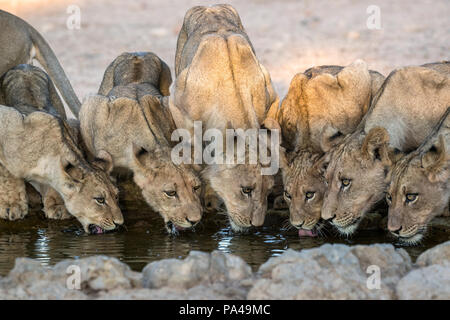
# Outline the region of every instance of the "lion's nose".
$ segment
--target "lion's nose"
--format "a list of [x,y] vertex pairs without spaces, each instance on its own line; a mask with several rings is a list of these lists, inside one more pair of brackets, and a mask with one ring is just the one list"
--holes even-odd
[[395,230],[391,230],[390,228],[390,232],[396,235],[399,235],[401,230],[402,230],[402,226],[399,226],[401,227]]
[[186,221],[192,225],[194,225],[200,221],[201,219],[201,217],[193,217],[189,218],[186,218]]
[[296,224],[291,222],[291,223],[295,228],[300,229],[304,224],[304,222],[303,222]]
[[326,221],[332,221],[336,216],[336,214],[333,214],[331,217],[323,219]]

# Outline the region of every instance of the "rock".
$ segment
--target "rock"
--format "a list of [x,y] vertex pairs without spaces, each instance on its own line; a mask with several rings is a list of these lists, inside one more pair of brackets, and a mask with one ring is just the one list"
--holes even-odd
[[66,287],[64,283],[53,281],[52,272],[46,268],[43,267],[38,261],[27,258],[18,258],[15,263],[15,267],[10,272],[8,276],[0,280],[0,299],[18,299],[22,300],[45,299],[86,299],[87,297],[83,292],[76,290],[71,290]]
[[425,251],[417,258],[416,263],[419,266],[423,267],[432,265],[437,264],[443,264],[450,263],[450,240]]
[[94,256],[77,260],[65,260],[57,264],[53,268],[53,278],[65,282],[68,276],[67,270],[71,265],[80,267],[81,281],[81,288],[85,291],[106,291],[120,288],[121,289],[127,289],[141,287],[141,278],[140,274],[131,270],[129,266],[121,262],[115,258],[103,256]]
[[172,259],[167,259],[151,263],[143,269],[143,286],[146,288],[155,289],[165,287],[188,289],[200,284],[220,282],[235,282],[250,277],[252,274],[251,269],[240,257],[215,251],[210,254],[197,251],[191,251],[189,255],[184,260]]
[[239,257],[234,255],[228,254],[218,251],[213,251],[211,255],[210,282],[221,282],[238,281],[252,277],[252,272],[251,268],[243,259]]
[[[57,264],[52,268],[44,268],[38,261],[26,258],[22,258],[16,259],[15,267],[11,271],[8,276],[0,281],[0,298],[7,299],[86,299],[90,295],[95,295],[101,291],[107,291],[115,289],[131,289],[141,287],[141,274],[133,271],[127,265],[122,263],[118,259],[102,256],[94,256],[77,260],[65,260]],[[68,288],[67,281],[74,273],[68,268],[71,266],[76,266],[80,268],[80,290]]]
[[[257,281],[248,294],[248,299],[390,299],[395,297],[395,284],[403,275],[411,269],[411,260],[403,249],[396,250],[391,244],[377,244],[369,246],[357,246],[351,247],[340,244],[326,244],[318,248],[300,251],[289,250],[278,257],[271,258],[259,268],[258,275],[262,278]],[[380,289],[368,289],[367,282],[371,274],[366,273],[367,267],[375,264],[379,267],[381,280]]]
[[146,289],[148,288],[129,290],[115,290],[99,294],[98,299],[117,300],[198,300],[224,300],[237,299],[241,300],[245,299],[248,292],[248,290],[243,290],[237,287],[230,287],[222,283],[217,283],[210,285],[199,285],[186,290],[185,289],[164,287],[159,289]]
[[210,279],[209,278],[210,254],[197,251],[191,251],[188,256],[184,260],[172,259],[165,259],[151,263],[143,269],[143,286],[152,289],[164,287],[183,288],[189,288],[206,281]]
[[431,299],[450,300],[450,263],[446,263],[444,264],[437,264],[418,269],[412,271],[399,281],[396,291],[399,299],[409,300],[418,299]]

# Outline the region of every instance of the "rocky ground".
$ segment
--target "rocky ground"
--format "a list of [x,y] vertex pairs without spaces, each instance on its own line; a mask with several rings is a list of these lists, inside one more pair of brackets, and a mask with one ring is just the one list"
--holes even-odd
[[[450,241],[426,251],[413,264],[405,250],[395,248],[389,244],[347,246],[340,244],[326,244],[318,248],[299,251],[289,250],[277,257],[271,258],[255,272],[239,257],[215,251],[211,253],[192,251],[186,259],[165,259],[148,264],[140,273],[131,271],[128,266],[113,258],[97,256],[76,260],[65,260],[48,269],[43,268],[40,263],[31,259],[19,258],[8,276],[0,279],[0,299],[200,299],[401,299],[450,299]],[[80,290],[68,289],[67,284],[71,270],[69,266],[78,266],[81,274]],[[381,281],[378,287],[374,281],[378,273]]]

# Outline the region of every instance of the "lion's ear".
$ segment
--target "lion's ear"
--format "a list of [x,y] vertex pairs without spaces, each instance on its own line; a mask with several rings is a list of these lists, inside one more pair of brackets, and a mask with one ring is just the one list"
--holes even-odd
[[114,85],[114,72],[117,65],[121,62],[126,59],[126,58],[129,54],[125,52],[126,53],[123,53],[112,62],[110,64],[105,71],[103,79],[99,89],[98,94],[105,96],[109,95],[108,94],[112,89]]
[[432,146],[422,157],[422,167],[426,170],[428,178],[430,182],[444,182],[448,180],[450,176],[449,167],[449,163],[450,157],[448,156],[443,135],[440,135],[437,144]]
[[132,143],[132,158],[133,158],[135,163],[139,166],[144,166],[144,157],[149,154],[149,153],[147,149],[134,143]]
[[104,150],[100,150],[97,154],[92,164],[96,166],[107,173],[111,173],[113,168],[113,161],[111,156],[108,152]]
[[66,178],[62,186],[62,192],[66,194],[66,195],[74,193],[79,191],[81,182],[84,177],[84,175],[81,169],[75,166],[69,161],[65,159],[60,159],[60,165],[62,170]]
[[389,151],[388,147],[389,141],[389,135],[385,128],[377,127],[370,130],[363,142],[361,149],[363,156],[371,160],[376,161],[378,160],[383,162],[384,164],[389,165],[392,163],[389,157]]
[[159,79],[159,89],[163,96],[169,96],[170,94],[170,86],[172,83],[172,78],[170,69],[166,63],[162,60],[160,58],[161,67],[161,71]]
[[329,124],[327,124],[322,131],[320,145],[321,145],[321,149],[325,152],[327,152],[332,148],[341,142],[344,138],[344,134],[333,126]]
[[314,163],[313,168],[319,175],[324,176],[329,164],[330,160],[330,153],[326,153]]
[[338,84],[345,89],[345,88],[349,88],[352,90],[356,90],[359,86],[363,86],[365,89],[370,90],[371,79],[367,64],[362,60],[358,59],[349,65],[343,68],[336,76]]

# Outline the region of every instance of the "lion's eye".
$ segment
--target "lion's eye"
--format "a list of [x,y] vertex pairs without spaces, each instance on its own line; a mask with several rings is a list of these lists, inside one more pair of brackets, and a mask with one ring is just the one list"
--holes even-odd
[[391,195],[389,194],[391,193],[386,193],[386,199],[388,203],[391,203],[392,199]]
[[100,205],[104,205],[105,203],[105,198],[103,197],[97,197],[93,199]]
[[177,192],[175,191],[164,191],[165,194],[169,197],[175,197],[177,194]]
[[350,186],[351,182],[351,179],[350,179],[345,178],[341,179],[341,184],[343,187],[347,187]]
[[199,185],[195,186],[193,188],[194,192],[195,191],[199,190],[201,186]]
[[254,188],[248,187],[242,187],[241,189],[244,194],[249,195],[252,193],[253,189]]
[[310,192],[306,192],[305,196],[307,200],[310,200],[314,198],[315,196],[315,192],[309,191]]
[[418,195],[416,194],[409,193],[411,194],[407,194],[406,197],[406,203],[411,203],[417,200]]
[[290,200],[291,199],[291,195],[286,191],[284,191],[284,195],[286,198]]

